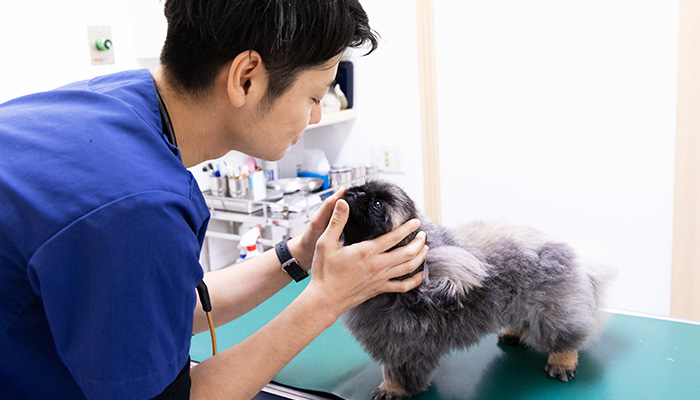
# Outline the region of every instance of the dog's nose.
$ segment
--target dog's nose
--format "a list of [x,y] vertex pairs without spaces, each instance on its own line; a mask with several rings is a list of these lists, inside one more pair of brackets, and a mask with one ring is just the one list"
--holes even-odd
[[344,196],[342,196],[348,199],[354,199],[357,197],[363,197],[367,194],[364,192],[359,192],[354,191],[350,192],[346,192]]

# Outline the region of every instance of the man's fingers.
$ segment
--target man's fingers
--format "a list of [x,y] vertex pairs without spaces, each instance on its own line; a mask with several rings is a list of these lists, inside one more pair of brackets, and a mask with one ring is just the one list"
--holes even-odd
[[383,292],[387,293],[405,293],[419,286],[423,282],[424,276],[424,271],[422,271],[411,277],[401,281],[387,281],[383,288]]
[[420,227],[420,221],[417,219],[413,219],[406,222],[394,230],[372,240],[378,248],[380,252],[384,252],[393,247],[411,233]]
[[416,235],[414,239],[405,246],[393,250],[389,252],[382,253],[380,256],[382,264],[389,266],[395,266],[404,263],[417,257],[422,250],[425,244],[426,234],[423,230]]
[[409,274],[413,272],[424,262],[427,255],[428,250],[428,246],[422,245],[419,251],[415,251],[411,250],[406,261],[399,263],[388,269],[389,278],[395,278]]

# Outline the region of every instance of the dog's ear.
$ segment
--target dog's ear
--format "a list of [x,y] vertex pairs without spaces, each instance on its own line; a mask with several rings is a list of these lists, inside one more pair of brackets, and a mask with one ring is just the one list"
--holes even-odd
[[427,273],[425,289],[433,293],[430,297],[436,300],[441,306],[458,305],[459,301],[470,289],[480,286],[487,275],[486,267],[478,258],[461,247],[453,246],[441,246],[430,249],[426,258],[425,263]]

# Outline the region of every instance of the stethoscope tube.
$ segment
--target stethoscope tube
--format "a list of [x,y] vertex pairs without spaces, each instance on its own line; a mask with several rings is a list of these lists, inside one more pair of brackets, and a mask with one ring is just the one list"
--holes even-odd
[[[215,331],[211,314],[212,308],[207,286],[202,280],[196,287],[203,309],[207,317],[212,343],[212,354],[217,355],[217,348]],[[173,146],[177,147],[177,141],[169,114],[164,102],[159,92],[156,87],[156,90],[163,131],[167,139]]]

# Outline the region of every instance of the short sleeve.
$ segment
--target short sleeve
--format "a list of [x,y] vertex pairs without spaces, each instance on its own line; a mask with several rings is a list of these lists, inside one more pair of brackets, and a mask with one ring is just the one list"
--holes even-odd
[[187,198],[167,192],[154,191],[130,196],[110,203],[77,220],[50,239],[34,254],[29,263],[30,282],[42,299],[50,329],[59,355],[87,397],[107,399],[150,398],[159,394],[175,379],[188,358],[192,329],[193,312],[196,301],[195,287],[201,281],[203,274],[199,261],[200,243],[198,239],[202,225]]

